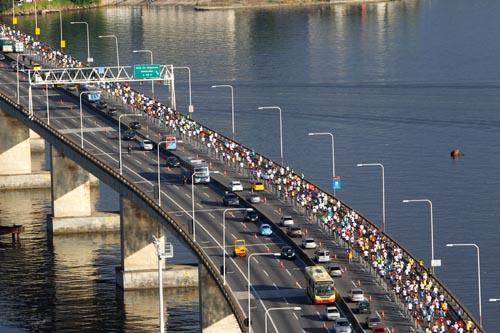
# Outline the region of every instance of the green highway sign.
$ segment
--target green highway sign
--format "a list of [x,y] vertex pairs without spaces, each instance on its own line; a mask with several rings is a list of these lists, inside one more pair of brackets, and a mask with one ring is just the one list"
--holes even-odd
[[133,75],[134,79],[158,79],[160,78],[161,68],[159,64],[139,64],[133,66]]

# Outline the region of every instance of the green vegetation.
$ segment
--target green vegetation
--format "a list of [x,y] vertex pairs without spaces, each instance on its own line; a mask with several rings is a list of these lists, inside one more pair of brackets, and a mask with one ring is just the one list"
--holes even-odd
[[[43,1],[38,0],[36,3],[37,10],[40,11],[54,9],[67,9],[82,6],[87,6],[99,3],[99,0],[51,0],[53,1],[41,0]],[[15,10],[16,13],[33,13],[35,6],[34,2],[20,2],[16,1]],[[12,0],[0,0],[0,12],[4,14],[12,14]]]

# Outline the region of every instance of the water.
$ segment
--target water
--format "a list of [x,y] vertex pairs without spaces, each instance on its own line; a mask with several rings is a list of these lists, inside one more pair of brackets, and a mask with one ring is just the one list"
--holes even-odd
[[[478,313],[475,251],[471,248],[445,248],[446,243],[477,243],[481,248],[484,327],[491,332],[500,331],[499,304],[486,302],[488,298],[499,297],[500,261],[497,256],[500,207],[500,173],[496,167],[499,163],[500,95],[500,69],[498,65],[500,22],[496,15],[500,10],[500,2],[492,0],[474,2],[463,0],[450,1],[422,0],[347,6],[204,12],[198,12],[185,8],[111,8],[63,14],[63,27],[69,53],[84,59],[87,55],[84,26],[69,25],[70,20],[88,20],[91,27],[90,51],[97,65],[113,65],[117,62],[113,39],[98,39],[97,35],[116,34],[119,40],[120,62],[126,64],[149,62],[147,54],[131,53],[135,49],[153,49],[156,62],[190,66],[192,70],[194,118],[230,136],[230,97],[228,89],[210,89],[211,84],[233,84],[235,89],[236,139],[274,158],[279,159],[278,114],[273,111],[257,111],[258,106],[279,105],[283,110],[284,149],[285,161],[325,188],[329,186],[331,171],[331,150],[329,137],[307,137],[308,132],[335,132],[336,173],[342,177],[344,188],[336,193],[341,198],[377,223],[381,223],[381,185],[380,170],[376,168],[356,168],[357,163],[382,162],[386,168],[387,231],[417,256],[429,263],[430,253],[429,207],[424,204],[401,204],[402,199],[431,198],[434,207],[435,257],[442,259],[444,265],[436,270],[438,275],[474,313]],[[43,39],[56,46],[59,36],[58,15],[39,16]],[[187,73],[176,71],[178,108],[187,111]],[[466,154],[459,161],[452,161],[448,153],[457,146]],[[20,25],[28,31],[33,31],[33,17],[20,19]],[[156,85],[157,96],[164,101],[167,92]],[[47,275],[47,263],[34,270],[43,276]],[[87,306],[75,306],[72,313],[76,315]],[[11,289],[3,292],[13,295],[17,289]],[[149,84],[139,87],[148,93]],[[104,318],[94,312],[95,321]],[[118,318],[116,329],[123,327]]]

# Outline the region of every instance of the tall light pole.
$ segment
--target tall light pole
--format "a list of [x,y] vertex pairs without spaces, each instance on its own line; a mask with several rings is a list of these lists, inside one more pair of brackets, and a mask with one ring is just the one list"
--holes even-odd
[[225,85],[213,85],[210,87],[215,88],[230,88],[231,94],[231,103],[232,121],[232,136],[233,142],[235,139],[235,132],[234,113],[234,95],[233,86],[231,85],[227,85],[227,84]]
[[281,253],[253,253],[248,256],[247,265],[247,278],[248,282],[247,286],[248,302],[248,321],[249,333],[253,332],[252,331],[251,324],[251,295],[250,291],[251,287],[250,268],[250,264],[252,257],[257,256],[272,256],[279,257]]
[[480,326],[482,327],[483,326],[482,321],[482,301],[481,284],[480,263],[480,250],[479,246],[474,243],[468,243],[466,244],[446,244],[447,247],[454,247],[458,246],[467,247],[474,247],[476,248],[477,258],[477,266],[478,284],[478,288],[479,308]]
[[89,34],[89,30],[88,23],[84,21],[73,21],[69,23],[72,24],[83,24],[86,26],[87,42],[87,63],[91,63],[93,62],[93,58],[90,57],[90,49]]
[[161,249],[162,245],[160,240],[158,240],[153,234],[153,243],[155,247],[158,260],[158,274],[159,296],[159,301],[160,329],[160,333],[164,333],[165,331],[164,315],[163,302],[163,285],[162,268],[161,261],[168,258],[173,256],[168,255],[163,251]]
[[280,107],[278,106],[270,106],[268,107],[258,107],[258,110],[274,109],[279,111],[280,139],[280,151],[281,165],[284,166],[283,149],[283,138],[282,119],[282,111]]
[[230,209],[225,209],[223,212],[223,236],[222,234],[223,242],[223,268],[223,284],[226,285],[226,259],[225,261],[226,255],[226,249],[225,224],[226,219],[225,218],[227,212],[230,211],[244,211],[248,208],[228,208]]
[[101,35],[97,37],[100,38],[114,38],[115,40],[116,53],[117,61],[117,67],[120,67],[119,52],[118,44],[118,40],[116,35]]
[[268,329],[267,331],[268,324],[267,326],[267,321],[268,315],[270,318],[270,316],[269,312],[279,310],[287,310],[300,311],[303,309],[300,307],[277,307],[275,308],[268,308],[265,312],[265,333],[267,333]]
[[122,175],[122,157],[121,138],[121,118],[124,117],[142,117],[142,114],[122,114],[121,116],[120,114],[118,118],[119,122],[119,128],[118,126],[119,132],[119,167],[120,175]]
[[[194,193],[194,178],[197,173],[198,175],[198,172],[194,171],[191,176],[191,188],[192,208],[192,223],[193,237],[193,241],[196,241],[196,231],[195,233],[196,227],[195,212]],[[215,170],[216,171],[209,171],[209,173],[215,174],[219,174],[219,171]]]
[[17,17],[15,15],[15,2],[16,1],[12,0],[12,24],[13,26],[17,25]]
[[83,121],[82,102],[82,95],[85,94],[89,94],[100,93],[100,91],[84,91],[79,94],[79,108],[80,114],[81,136],[81,147],[82,149],[84,145],[83,132]]
[[432,272],[434,275],[434,267],[436,266],[440,266],[440,260],[435,260],[434,257],[434,242],[433,221],[433,207],[432,202],[428,199],[414,199],[410,200],[405,200],[401,201],[404,203],[419,202],[426,202],[429,204],[430,208],[430,217],[431,237],[431,266]]
[[189,67],[185,66],[181,66],[179,67],[173,67],[174,71],[176,69],[186,69],[188,72],[188,78],[189,96],[189,100],[188,113],[193,113],[194,111],[194,107],[192,104],[192,95],[191,76],[191,72]]
[[65,40],[63,38],[63,34],[62,17],[62,12],[59,8],[59,10],[55,10],[53,11],[59,12],[59,16],[60,34],[60,46],[61,48],[65,48],[66,46]]
[[32,1],[34,2],[35,20],[35,36],[38,37],[41,33],[41,31],[39,27],[38,26],[37,13],[37,9],[36,0]]
[[17,104],[20,104],[20,90],[19,73],[19,56],[27,56],[32,55],[27,53],[23,53],[21,54],[17,54],[16,57],[16,67],[17,85]]
[[[316,133],[312,132],[307,134],[310,136],[329,135],[331,137],[331,141],[332,159],[332,178],[336,176],[335,165],[335,152],[334,137],[333,133],[329,132],[322,132]],[[334,194],[335,196],[335,188],[333,188]]]
[[382,217],[383,223],[383,228],[384,234],[386,230],[385,207],[385,173],[384,166],[380,163],[361,163],[356,165],[359,167],[372,166],[377,166],[381,167],[382,177],[382,206],[383,212],[382,210],[383,219]]
[[157,160],[158,184],[158,204],[161,208],[161,187],[160,168],[160,148],[161,144],[165,144],[169,141],[160,141],[157,146]]
[[[139,50],[134,50],[131,52],[136,53],[149,53],[150,55],[150,63],[152,64],[154,63],[153,56],[153,52],[150,50],[145,49],[141,49]],[[154,82],[152,79],[151,84],[151,86],[153,98],[155,97],[154,86]]]

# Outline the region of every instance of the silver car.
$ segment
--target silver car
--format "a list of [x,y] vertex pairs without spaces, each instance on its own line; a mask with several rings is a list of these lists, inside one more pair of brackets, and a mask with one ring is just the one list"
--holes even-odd
[[314,239],[312,238],[305,238],[302,243],[302,247],[305,249],[315,249],[317,246]]
[[343,318],[340,318],[336,319],[333,327],[333,332],[336,333],[352,333],[352,329],[351,325],[347,319],[342,317]]
[[294,221],[292,217],[288,215],[284,215],[283,217],[282,215],[280,222],[281,226],[285,227],[292,226],[294,225]]
[[330,262],[330,253],[328,250],[320,249],[316,251],[315,254],[314,260],[318,263],[325,263]]
[[252,204],[256,204],[261,202],[261,197],[257,194],[254,193],[250,195],[248,199]]

